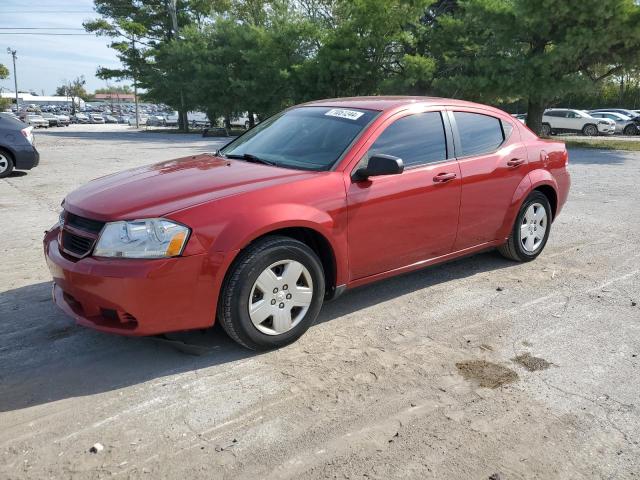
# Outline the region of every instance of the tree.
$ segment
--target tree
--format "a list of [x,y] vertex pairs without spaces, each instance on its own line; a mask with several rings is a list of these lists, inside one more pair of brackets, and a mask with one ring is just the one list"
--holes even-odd
[[5,65],[1,64],[0,65],[0,79],[5,79],[9,77],[9,71],[7,67]]
[[131,87],[127,85],[121,86],[109,86],[105,88],[99,88],[95,90],[94,94],[113,94],[117,93],[124,94],[129,94],[133,93]]
[[76,103],[76,97],[80,99],[86,100],[90,96],[84,87],[86,83],[84,76],[80,76],[70,81],[64,81],[66,83],[56,88],[55,95],[60,96],[66,96],[71,98],[72,106],[72,114],[75,115]]
[[544,109],[557,98],[603,80],[622,71],[624,66],[638,65],[640,60],[640,7],[632,0],[615,0],[605,3],[595,1],[571,0],[560,2],[553,0],[513,0],[509,1],[487,0],[461,0],[452,13],[440,18],[438,30],[431,36],[430,50],[437,53],[439,79],[434,83],[440,90],[450,95],[477,99],[489,102],[508,102],[523,98],[527,103],[527,125],[539,134]]

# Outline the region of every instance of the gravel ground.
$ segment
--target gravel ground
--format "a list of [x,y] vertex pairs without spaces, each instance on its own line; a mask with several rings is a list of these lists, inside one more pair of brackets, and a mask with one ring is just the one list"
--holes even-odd
[[[358,289],[325,306],[316,325],[296,344],[271,353],[255,354],[237,347],[218,329],[174,336],[174,342],[112,336],[74,326],[50,301],[50,281],[40,246],[43,231],[54,223],[64,193],[95,177],[134,166],[215,149],[220,143],[203,137],[137,132],[121,126],[80,126],[35,133],[43,159],[38,169],[0,181],[0,225],[2,229],[0,287],[0,478],[217,478],[486,479],[637,479],[640,471],[639,359],[640,349],[640,239],[639,204],[640,154],[578,149],[570,151],[573,186],[569,202],[554,225],[546,251],[533,263],[515,265],[489,252]],[[89,449],[98,441],[105,449],[92,454]]]

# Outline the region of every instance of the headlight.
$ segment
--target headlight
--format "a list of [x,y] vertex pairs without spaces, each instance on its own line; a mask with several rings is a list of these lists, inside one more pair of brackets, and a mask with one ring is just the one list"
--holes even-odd
[[597,122],[599,123],[597,124],[605,125],[609,125],[609,122],[607,121],[601,120]]
[[191,230],[187,227],[162,218],[128,221],[123,221],[107,223],[101,233],[93,255],[100,257],[148,258],[163,258],[179,256],[182,252],[189,236]]

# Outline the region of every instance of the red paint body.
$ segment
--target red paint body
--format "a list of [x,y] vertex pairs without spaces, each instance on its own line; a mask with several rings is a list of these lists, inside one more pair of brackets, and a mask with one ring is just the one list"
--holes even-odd
[[[555,219],[566,200],[570,184],[564,143],[541,140],[515,119],[500,110],[468,102],[434,98],[376,97],[320,101],[311,105],[378,110],[382,113],[370,124],[331,171],[313,172],[294,170],[200,155],[139,168],[95,180],[66,196],[65,210],[83,217],[103,221],[164,217],[189,226],[193,232],[181,257],[156,260],[93,258],[72,259],[60,252],[57,225],[44,238],[45,255],[54,279],[54,299],[59,306],[79,323],[105,331],[133,335],[145,335],[212,326],[215,321],[218,296],[225,274],[239,251],[260,236],[288,227],[310,228],[325,238],[335,259],[335,278],[330,279],[332,285],[351,287],[500,245],[507,239],[521,204],[532,189],[541,188],[551,196]],[[350,174],[379,134],[394,120],[408,114],[432,110],[479,112],[496,117],[513,125],[513,132],[495,153],[478,157],[456,158],[407,170],[399,175],[372,177],[369,181],[353,183]],[[104,308],[135,317],[136,323],[121,322],[101,315]],[[436,175],[456,173],[456,178],[444,184],[433,180]],[[520,165],[509,164],[516,158]]]

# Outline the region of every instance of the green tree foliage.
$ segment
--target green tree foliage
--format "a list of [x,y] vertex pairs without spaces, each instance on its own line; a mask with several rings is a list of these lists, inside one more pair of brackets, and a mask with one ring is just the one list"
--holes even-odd
[[0,79],[5,79],[9,77],[9,71],[7,67],[5,65],[1,64],[0,65]]
[[534,131],[539,131],[544,108],[569,92],[576,92],[586,89],[631,65],[637,65],[640,60],[640,7],[632,0],[615,0],[605,3],[594,0],[540,1],[518,0],[460,0],[454,12],[439,19],[439,28],[430,32],[430,48],[436,57],[439,66],[436,86],[447,94],[497,103],[508,103],[522,98],[527,102],[528,124]]
[[134,93],[130,86],[126,85],[121,86],[110,86],[103,88],[99,88],[95,90],[94,94],[118,94],[116,93],[125,94],[129,94]]
[[[119,69],[100,68],[97,75],[106,79],[133,79],[135,85],[144,89],[146,98],[170,105],[177,110],[204,110],[212,121],[250,111],[263,118],[289,105],[318,98],[375,94],[436,94],[467,98],[529,112],[528,124],[538,130],[544,106],[566,101],[578,106],[599,100],[618,104],[630,100],[638,90],[629,75],[640,63],[640,7],[632,0],[569,0],[560,2],[551,0],[113,0],[94,0],[99,18],[86,23],[86,30],[110,37],[123,66]],[[174,2],[178,29],[172,24]]]

